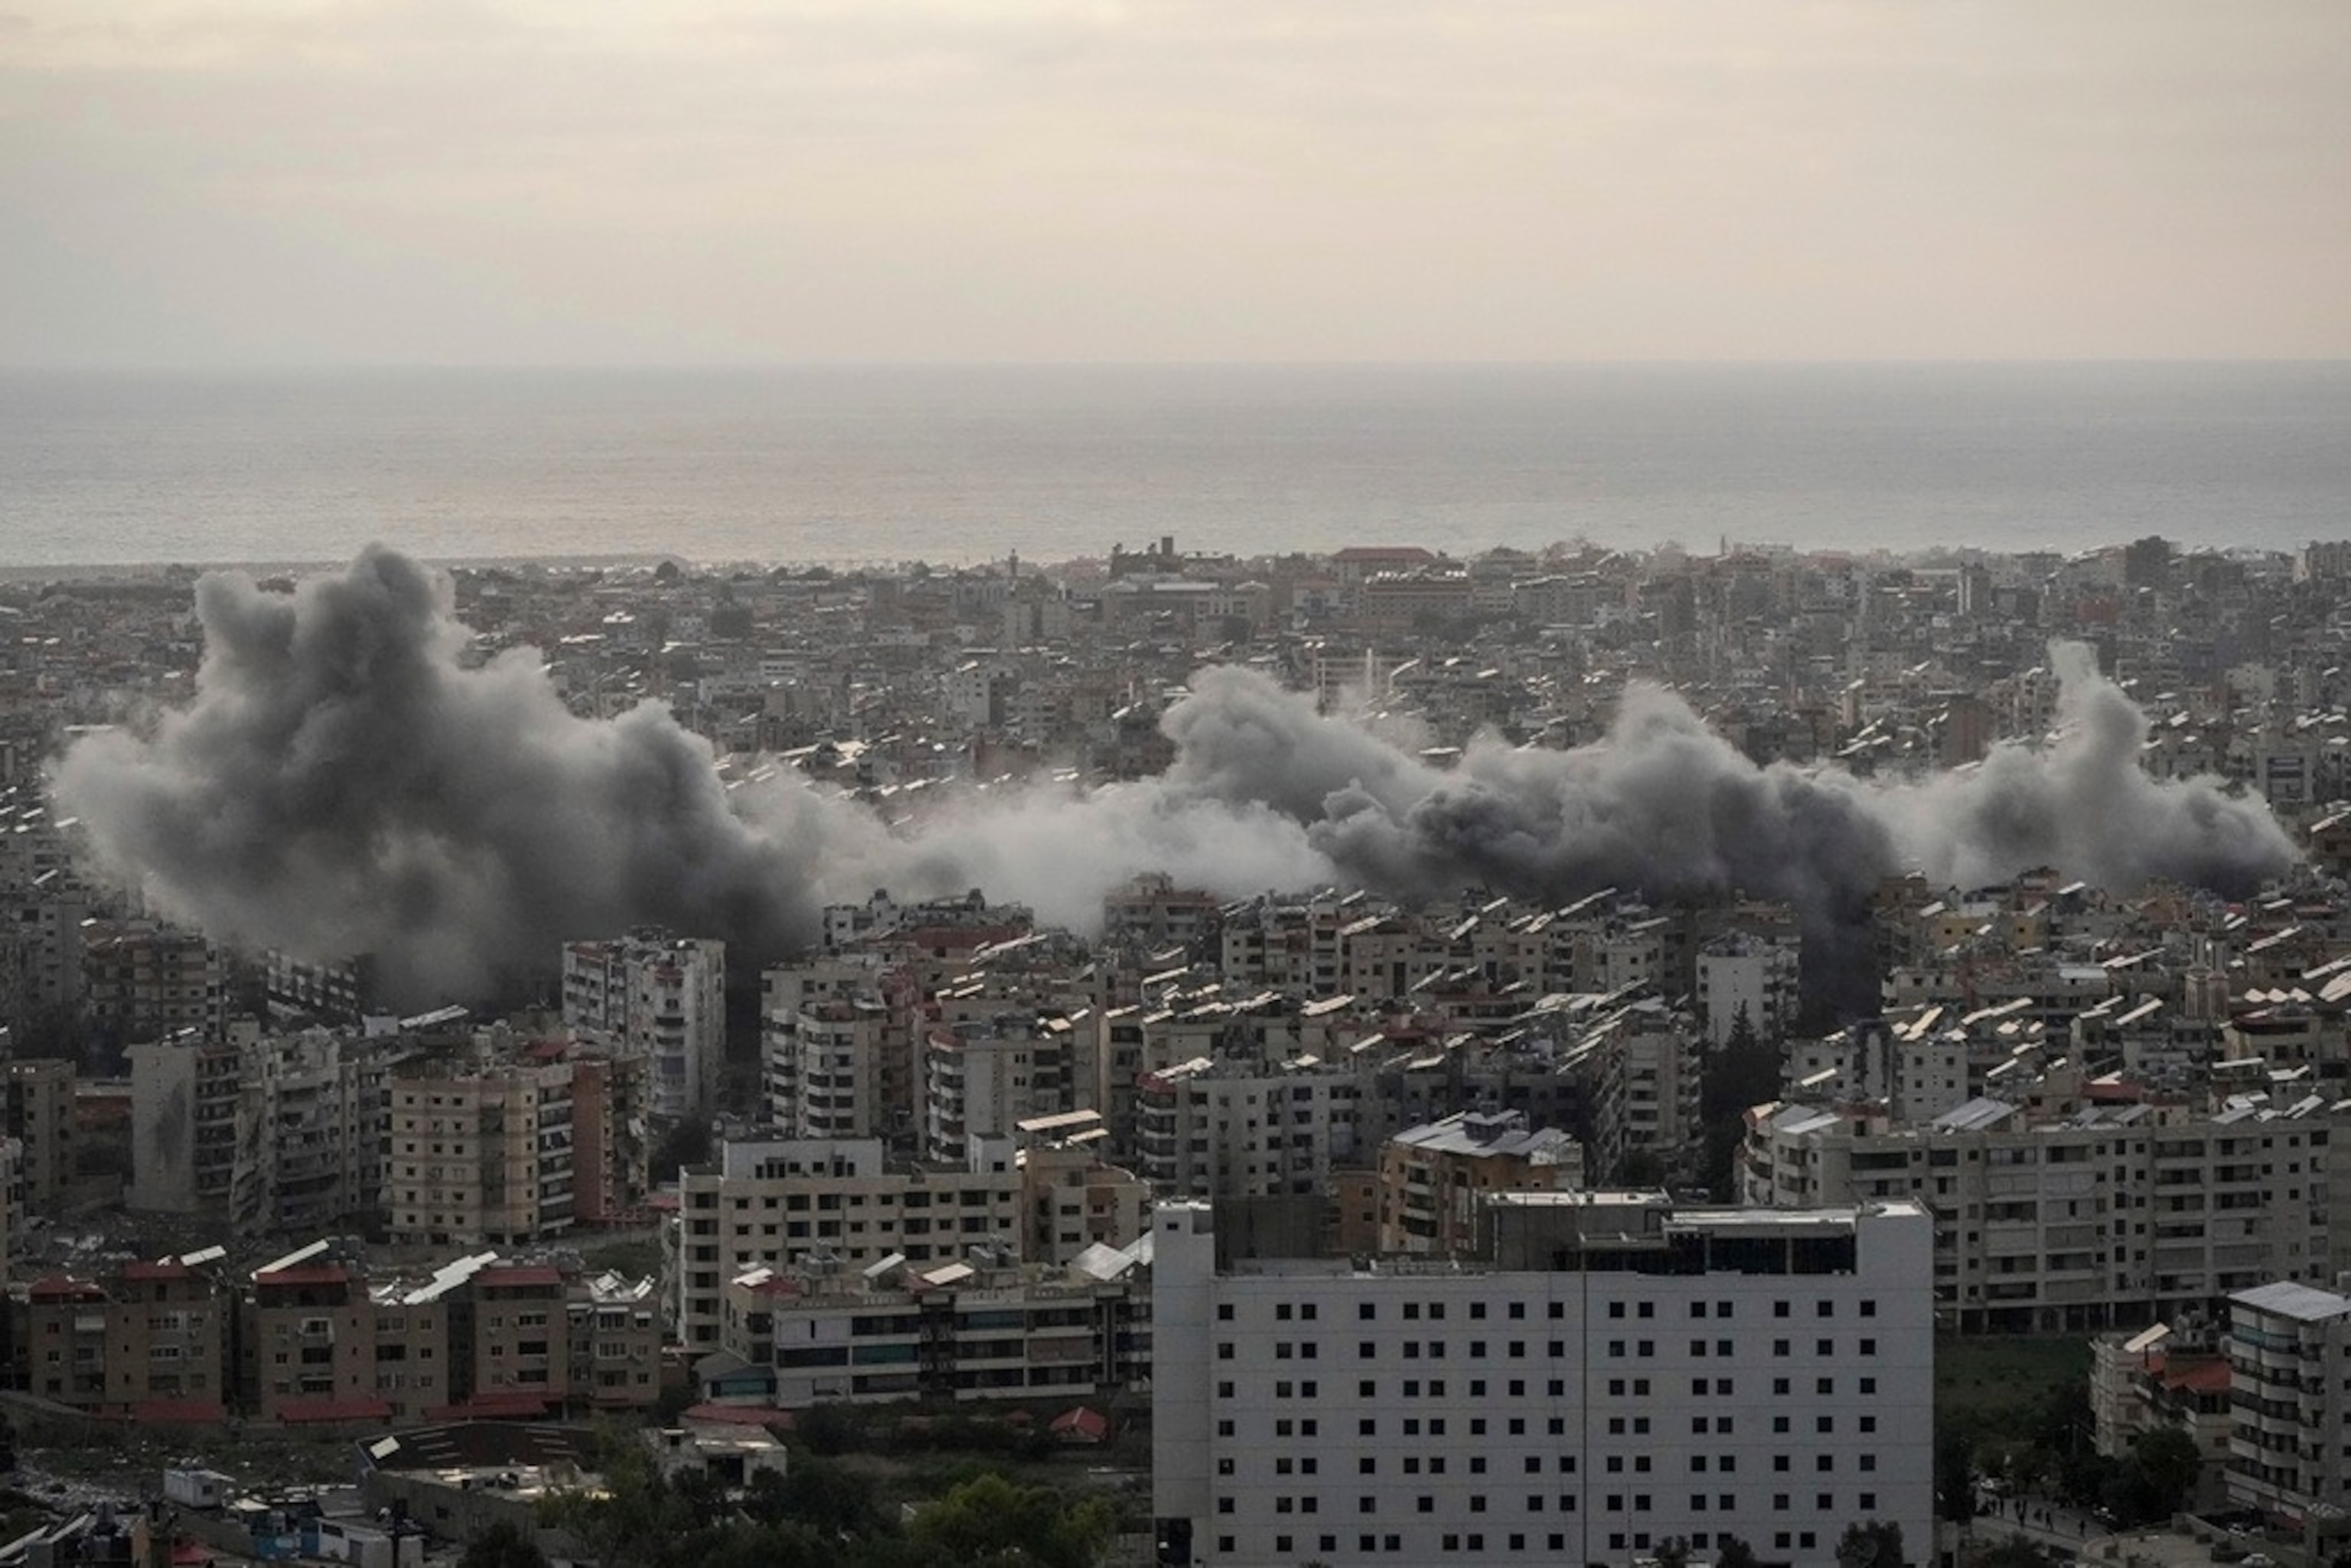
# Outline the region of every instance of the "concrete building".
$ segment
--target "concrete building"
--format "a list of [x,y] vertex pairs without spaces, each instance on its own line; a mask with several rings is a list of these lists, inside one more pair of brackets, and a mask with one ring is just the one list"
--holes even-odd
[[244,1043],[191,1030],[130,1046],[133,1162],[127,1200],[130,1208],[151,1212],[228,1216],[240,1161],[251,1134],[252,1115],[245,1102]]
[[1341,1565],[1467,1561],[1499,1564],[1628,1562],[1677,1535],[1703,1554],[1737,1536],[1770,1563],[1823,1563],[1850,1523],[1886,1520],[1915,1543],[1932,1540],[1932,1332],[1929,1221],[1914,1203],[1787,1214],[1676,1209],[1660,1194],[1502,1194],[1491,1200],[1496,1246],[1488,1260],[1450,1262],[1220,1257],[1211,1208],[1196,1202],[1161,1207],[1154,1228],[1154,1508],[1161,1562],[1290,1568],[1310,1558]]
[[101,1040],[127,1046],[189,1030],[203,1038],[216,1037],[227,1025],[229,1004],[225,955],[201,936],[148,921],[90,922],[83,933],[84,1002],[92,1028]]
[[2116,1460],[2127,1457],[2135,1440],[2147,1432],[2168,1429],[2179,1432],[2194,1443],[2204,1465],[2192,1502],[2199,1507],[2219,1506],[2224,1498],[2233,1426],[2229,1361],[2215,1325],[2203,1321],[2177,1330],[2161,1323],[2133,1333],[2101,1335],[2092,1341],[2091,1406],[2098,1452]]
[[23,1191],[26,1209],[46,1214],[59,1199],[73,1178],[76,1135],[75,1098],[78,1075],[74,1063],[64,1060],[22,1059],[5,1062],[5,1122],[0,1130],[23,1145]]
[[2330,1217],[2346,1199],[2351,1158],[2331,1103],[2315,1096],[2279,1107],[2260,1097],[2233,1102],[2216,1115],[2131,1103],[2093,1104],[2042,1119],[2003,1101],[1976,1100],[1918,1128],[1898,1129],[1876,1114],[1780,1103],[1750,1110],[1740,1172],[1744,1201],[1757,1206],[1804,1208],[1887,1200],[1920,1201],[1934,1215],[1936,1307],[1945,1323],[1962,1332],[2079,1332],[2178,1320],[2189,1312],[2214,1312],[2230,1293],[2272,1279],[2329,1280],[2351,1262]]
[[1323,1191],[1334,1168],[1353,1161],[1359,1150],[1356,1109],[1363,1087],[1353,1066],[1323,1062],[1310,1056],[1260,1067],[1199,1058],[1141,1075],[1137,1084],[1137,1171],[1158,1195],[1228,1199]]
[[428,1059],[407,1062],[390,1079],[385,1207],[388,1231],[394,1241],[414,1245],[514,1246],[560,1235],[574,1224],[572,1067],[563,1061],[475,1065]]
[[1766,1042],[1782,1040],[1794,1022],[1800,1002],[1799,977],[1801,942],[1792,935],[1776,938],[1733,931],[1702,945],[1696,955],[1697,1002],[1709,1046],[1719,1049],[1729,1041],[1740,1018],[1744,1016],[1757,1040]]
[[563,951],[563,1022],[582,1038],[649,1056],[653,1064],[652,1113],[664,1123],[707,1117],[715,1103],[726,1045],[725,945],[717,940],[676,937],[649,929],[616,940],[570,943]]
[[2227,1341],[2233,1413],[2227,1485],[2230,1503],[2300,1522],[2328,1510],[2337,1518],[2351,1502],[2351,1395],[2341,1371],[2351,1355],[2351,1297],[2294,1281],[2272,1281],[2229,1295]]
[[175,1258],[124,1264],[105,1281],[54,1276],[36,1281],[27,1291],[19,1385],[46,1399],[99,1415],[144,1421],[209,1421],[220,1419],[233,1393],[225,1384],[235,1301],[222,1271],[223,1252],[217,1247]]
[[[1118,1228],[1141,1219],[1144,1190],[1134,1177],[1081,1155],[1013,1152],[1008,1143],[975,1140],[962,1166],[891,1164],[879,1140],[766,1140],[726,1143],[717,1162],[681,1172],[679,1210],[667,1237],[674,1322],[679,1341],[695,1352],[718,1348],[726,1283],[755,1269],[812,1265],[852,1273],[894,1257],[916,1268],[966,1260],[974,1248],[999,1261],[1063,1262],[1101,1240],[1118,1246],[1134,1238]],[[1025,1247],[1042,1235],[1051,1249],[1029,1255]]]
[[1558,1128],[1531,1129],[1521,1113],[1466,1112],[1399,1133],[1381,1146],[1379,1166],[1379,1251],[1384,1255],[1460,1256],[1478,1248],[1485,1199],[1495,1191],[1571,1190],[1583,1186],[1583,1150],[1573,1138]]
[[928,1159],[954,1158],[970,1138],[1009,1138],[1021,1120],[1073,1109],[1071,1085],[1075,1064],[1071,1025],[1066,1018],[998,1012],[988,1017],[933,1028],[925,1033],[919,1061],[922,1089],[922,1147]]
[[792,1409],[820,1402],[1084,1398],[1125,1394],[1145,1385],[1149,1369],[1148,1294],[1139,1240],[1125,1249],[1094,1248],[1062,1267],[883,1262],[862,1270],[753,1270],[728,1283],[723,1349],[772,1372],[775,1405]]

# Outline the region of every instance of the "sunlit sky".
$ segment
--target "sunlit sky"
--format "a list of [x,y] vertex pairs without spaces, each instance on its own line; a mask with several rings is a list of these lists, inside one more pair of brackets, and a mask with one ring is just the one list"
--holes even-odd
[[0,0],[0,364],[677,363],[869,361],[1446,361],[2344,357],[2351,354],[2351,3],[2328,0]]

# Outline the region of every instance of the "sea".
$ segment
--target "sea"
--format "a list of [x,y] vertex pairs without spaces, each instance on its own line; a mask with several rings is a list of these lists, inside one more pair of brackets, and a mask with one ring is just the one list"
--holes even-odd
[[691,563],[1061,561],[1173,539],[1178,550],[1253,555],[1405,542],[1458,552],[1582,539],[1614,548],[1758,546],[1896,552],[2079,550],[2158,534],[2185,546],[2281,549],[2351,535],[2351,362],[2231,363],[1165,367],[845,367],[704,371],[410,370],[214,373],[0,372],[0,570],[336,561],[377,540],[444,562],[675,558]]

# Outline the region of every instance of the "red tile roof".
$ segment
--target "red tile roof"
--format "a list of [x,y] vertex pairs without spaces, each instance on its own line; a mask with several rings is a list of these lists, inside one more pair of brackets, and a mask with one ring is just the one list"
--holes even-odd
[[139,1423],[215,1424],[225,1420],[225,1406],[216,1400],[193,1399],[159,1399],[141,1402],[133,1407],[132,1419]]
[[363,1398],[341,1400],[329,1398],[284,1402],[278,1406],[277,1418],[287,1424],[327,1423],[387,1419],[392,1415],[392,1405],[381,1399]]
[[519,1286],[533,1287],[561,1285],[564,1276],[559,1268],[542,1265],[495,1265],[485,1269],[475,1277],[485,1286],[511,1287]]

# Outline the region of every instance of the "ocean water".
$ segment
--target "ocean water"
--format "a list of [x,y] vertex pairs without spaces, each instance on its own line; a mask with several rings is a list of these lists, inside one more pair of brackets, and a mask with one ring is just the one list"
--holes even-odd
[[676,555],[696,561],[1056,560],[1175,536],[1180,549],[1251,554],[1395,541],[1460,550],[1577,538],[1624,548],[1739,541],[1860,549],[2087,548],[2158,533],[2187,545],[2283,548],[2351,534],[2351,363],[2322,364],[824,369],[707,372],[435,371],[217,375],[0,374],[0,570],[89,564],[325,561],[379,539],[439,560]]

